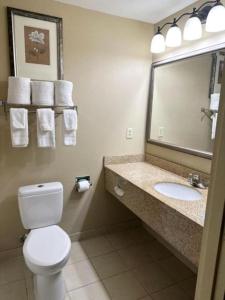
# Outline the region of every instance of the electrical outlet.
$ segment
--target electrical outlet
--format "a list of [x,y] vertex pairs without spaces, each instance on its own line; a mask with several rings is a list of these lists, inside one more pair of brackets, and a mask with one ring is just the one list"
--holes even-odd
[[126,133],[126,138],[129,139],[133,139],[134,131],[133,133],[133,128],[127,128]]
[[164,137],[164,127],[159,127],[158,136],[159,137],[161,138]]

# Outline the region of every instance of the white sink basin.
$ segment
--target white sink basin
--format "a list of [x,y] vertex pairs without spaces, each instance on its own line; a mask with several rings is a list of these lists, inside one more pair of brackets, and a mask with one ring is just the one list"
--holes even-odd
[[158,192],[168,197],[183,201],[197,201],[202,199],[202,194],[197,190],[193,188],[182,184],[169,182],[161,182],[154,185],[154,189]]

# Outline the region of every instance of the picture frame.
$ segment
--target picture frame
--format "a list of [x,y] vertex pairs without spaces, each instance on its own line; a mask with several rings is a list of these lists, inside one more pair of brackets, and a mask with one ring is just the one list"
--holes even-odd
[[19,9],[10,7],[7,7],[8,28],[9,44],[10,66],[10,70],[11,76],[29,77],[33,80],[42,80],[51,81],[63,79],[63,22],[62,18]]

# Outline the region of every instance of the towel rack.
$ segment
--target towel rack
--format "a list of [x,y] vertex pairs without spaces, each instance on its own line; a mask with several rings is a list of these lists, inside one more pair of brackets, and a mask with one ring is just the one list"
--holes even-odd
[[202,114],[203,112],[205,116],[211,121],[212,121],[212,116],[219,111],[215,110],[212,110],[205,108],[202,107],[201,110]]
[[28,113],[36,113],[36,110],[40,108],[51,108],[55,111],[55,115],[59,115],[63,114],[63,111],[61,110],[68,109],[73,109],[77,111],[78,114],[78,106],[74,105],[76,106],[40,106],[29,104],[30,105],[26,104],[25,105],[21,104],[8,104],[6,100],[0,100],[1,104],[2,102],[3,110],[4,111],[6,118],[9,111],[9,109],[12,108],[26,108],[28,109]]

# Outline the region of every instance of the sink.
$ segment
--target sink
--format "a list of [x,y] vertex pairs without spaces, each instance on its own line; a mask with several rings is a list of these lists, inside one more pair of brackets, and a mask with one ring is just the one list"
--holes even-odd
[[159,182],[154,185],[154,189],[158,192],[165,196],[179,200],[184,201],[197,201],[202,199],[202,194],[197,190],[196,189],[182,184],[169,182]]

